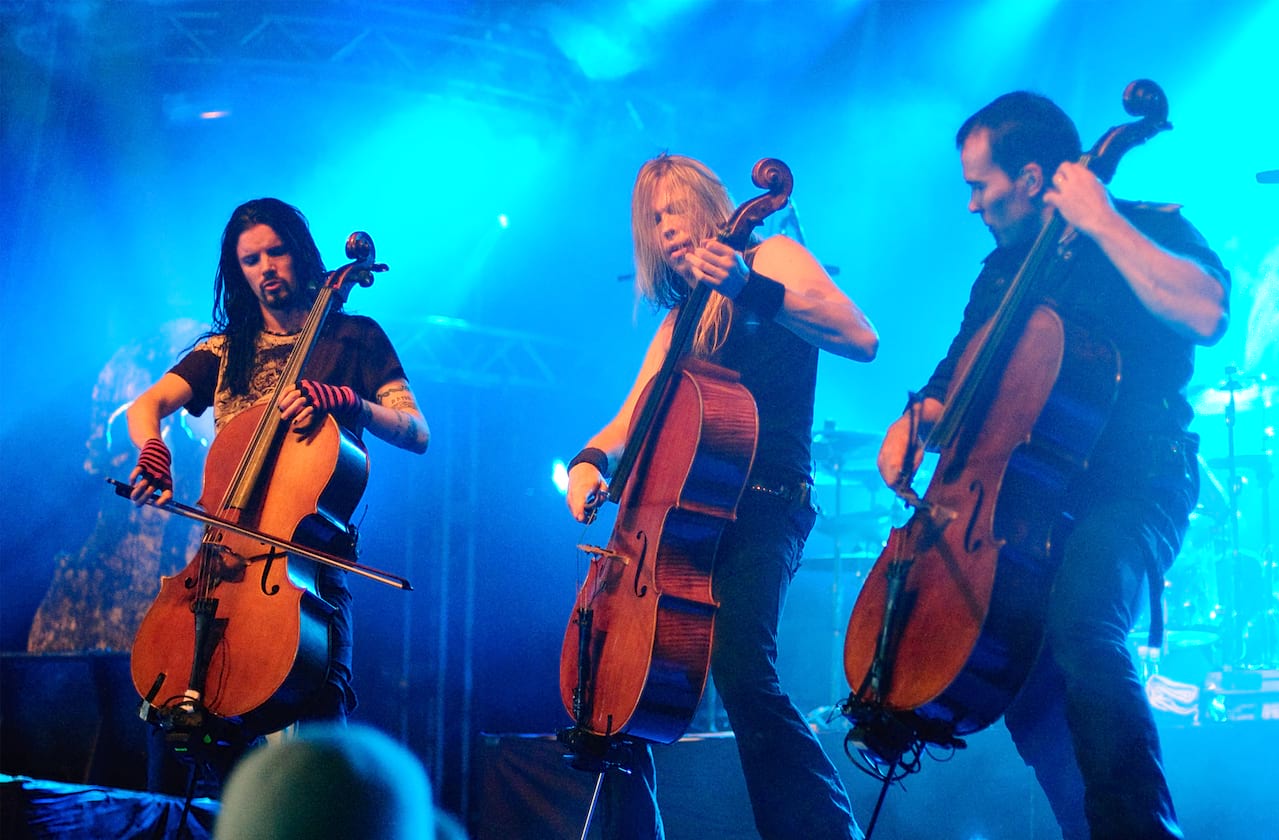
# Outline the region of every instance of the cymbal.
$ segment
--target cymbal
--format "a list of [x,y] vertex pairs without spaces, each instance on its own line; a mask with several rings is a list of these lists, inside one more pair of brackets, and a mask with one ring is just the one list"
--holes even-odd
[[[1201,453],[1196,456],[1200,478],[1200,493],[1196,510],[1218,521],[1225,521],[1232,516],[1229,492],[1222,480],[1214,473],[1208,460]],[[1192,521],[1196,514],[1192,512]]]
[[[861,577],[873,567],[878,558],[879,554],[862,551],[839,554],[839,564],[841,573]],[[836,558],[832,555],[809,556],[805,555],[802,560],[800,570],[831,572],[835,570]]]
[[[1210,629],[1166,629],[1163,634],[1164,638],[1164,645],[1169,649],[1182,649],[1214,644],[1220,639],[1220,632]],[[1144,646],[1148,639],[1148,631],[1143,629],[1130,632],[1127,637],[1131,643],[1140,646]]]
[[1268,381],[1268,377],[1264,375],[1254,377],[1232,378],[1216,383],[1217,384],[1192,390],[1190,401],[1197,415],[1218,415],[1226,413],[1230,406],[1232,395],[1236,411],[1246,412],[1258,408],[1268,408],[1274,405],[1279,388]]
[[[1273,453],[1257,453],[1237,454],[1233,456],[1233,466],[1237,469],[1241,469],[1254,472],[1260,475],[1267,475],[1272,473],[1273,469],[1272,463]],[[1228,471],[1232,464],[1232,456],[1223,456],[1208,459],[1208,465],[1218,471]]]
[[845,464],[849,456],[867,452],[878,443],[880,436],[874,433],[850,430],[836,430],[829,423],[826,427],[814,433],[812,440],[812,457],[817,464],[827,470],[835,471]]
[[[834,464],[828,469],[824,467],[819,471],[819,476],[832,476],[842,480],[846,485],[859,484],[873,490],[884,487],[883,481],[877,469],[871,468],[849,468],[842,464]],[[815,483],[819,492],[828,495],[834,487],[834,482],[817,480]]]

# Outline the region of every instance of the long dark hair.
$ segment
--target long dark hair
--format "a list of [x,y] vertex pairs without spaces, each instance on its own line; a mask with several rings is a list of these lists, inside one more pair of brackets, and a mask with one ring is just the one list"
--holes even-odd
[[266,197],[245,202],[235,209],[223,232],[219,263],[215,277],[211,335],[225,335],[227,360],[225,383],[234,394],[246,395],[256,350],[257,337],[264,324],[258,300],[251,289],[240,265],[237,253],[238,239],[243,232],[259,224],[267,225],[277,234],[292,259],[294,275],[309,307],[324,281],[325,269],[305,217],[297,208],[278,199]]

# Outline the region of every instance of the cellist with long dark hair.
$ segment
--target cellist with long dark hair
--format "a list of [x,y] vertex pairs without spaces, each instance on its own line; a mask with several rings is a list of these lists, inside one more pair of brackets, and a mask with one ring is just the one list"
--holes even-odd
[[996,242],[973,286],[957,337],[919,396],[887,431],[877,460],[882,479],[894,488],[914,472],[930,429],[940,420],[963,353],[990,320],[1047,222],[1057,213],[1069,226],[1050,294],[1053,310],[1118,351],[1119,382],[1086,468],[1065,487],[1060,567],[1044,612],[1044,645],[1019,693],[1005,711],[1006,724],[1023,759],[1033,768],[1067,840],[1182,837],[1163,771],[1158,734],[1126,642],[1150,590],[1155,611],[1164,573],[1178,552],[1198,491],[1197,438],[1187,430],[1193,414],[1185,393],[1193,369],[1194,347],[1216,342],[1227,328],[1229,277],[1217,256],[1175,207],[1113,201],[1105,186],[1081,160],[1081,142],[1073,122],[1056,104],[1038,94],[1015,92],[999,97],[969,118],[956,135],[964,179],[970,188],[969,212],[980,215]]
[[[623,453],[645,387],[664,364],[680,310],[699,283],[713,289],[693,335],[691,355],[738,374],[758,410],[758,440],[733,521],[725,527],[713,552],[712,590],[717,606],[710,645],[710,673],[733,728],[756,826],[762,838],[850,840],[860,836],[841,778],[802,716],[779,684],[776,668],[776,633],[786,593],[816,516],[811,503],[811,435],[818,350],[826,350],[857,361],[871,361],[878,350],[878,336],[871,323],[801,244],[778,235],[737,250],[716,237],[734,210],[724,183],[701,162],[684,156],[664,154],[643,164],[634,183],[631,213],[637,289],[652,304],[669,310],[647,350],[634,385],[615,417],[593,436],[570,464],[567,503],[573,515],[582,522],[609,496],[608,480]],[[604,813],[605,836],[650,840],[663,836],[650,749],[636,749],[630,774],[608,773]],[[662,426],[660,438],[690,438],[697,430]],[[637,464],[636,476],[648,466]]]
[[[176,365],[132,404],[128,411],[129,435],[141,453],[131,477],[133,501],[140,504],[158,491],[160,504],[173,496],[169,453],[160,435],[160,419],[184,407],[197,417],[212,405],[219,435],[237,416],[269,399],[325,280],[325,268],[304,216],[297,208],[275,198],[259,198],[236,207],[223,231],[214,291],[213,328]],[[342,313],[340,303],[328,314],[300,380],[286,384],[277,404],[280,420],[295,439],[305,439],[329,416],[356,438],[365,430],[399,448],[418,453],[426,451],[430,434],[398,357],[384,331],[370,318]],[[321,565],[316,578],[316,594],[333,610],[327,619],[327,668],[322,685],[300,711],[299,720],[344,721],[356,703],[352,686],[352,647],[351,596],[343,570]],[[220,562],[236,563],[227,552]],[[272,534],[288,540],[292,534]]]

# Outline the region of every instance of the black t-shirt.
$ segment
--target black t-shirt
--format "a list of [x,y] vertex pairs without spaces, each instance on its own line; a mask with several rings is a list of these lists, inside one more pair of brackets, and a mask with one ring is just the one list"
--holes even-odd
[[[390,381],[406,378],[403,368],[388,338],[378,324],[368,317],[332,313],[303,371],[303,377],[335,385],[349,385],[360,397],[376,402],[376,390]],[[296,340],[296,336],[277,336],[260,332],[248,395],[234,395],[221,381],[226,362],[225,355],[226,341],[224,336],[214,336],[200,343],[170,370],[190,384],[193,396],[185,408],[193,415],[200,416],[211,404],[215,411],[215,425],[218,430],[242,411],[267,399],[275,386]]]
[[[1184,392],[1193,372],[1194,342],[1177,334],[1150,313],[1097,245],[1086,236],[1077,235],[1066,246],[1065,257],[1049,282],[1052,306],[1065,318],[1087,329],[1095,338],[1109,340],[1119,352],[1121,377],[1115,403],[1094,453],[1120,454],[1142,436],[1178,434],[1186,430],[1193,414]],[[992,317],[1029,249],[998,248],[986,258],[984,268],[974,283],[959,332],[921,394],[944,402],[957,362],[977,330]],[[1228,294],[1230,275],[1196,229],[1180,215],[1176,207],[1117,201],[1115,206],[1135,227],[1166,250],[1195,260],[1221,282]]]

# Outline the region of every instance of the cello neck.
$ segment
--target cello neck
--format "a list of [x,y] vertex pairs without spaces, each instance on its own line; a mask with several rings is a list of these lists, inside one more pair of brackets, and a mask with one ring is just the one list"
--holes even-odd
[[989,330],[950,398],[946,402],[942,414],[929,434],[928,449],[945,450],[953,445],[960,430],[968,425],[973,412],[985,403],[983,384],[990,382],[1020,335],[1032,308],[1043,300],[1042,280],[1055,264],[1060,243],[1068,228],[1064,219],[1055,211],[1042,227],[1031,249],[1008,288],[996,312],[989,322]]
[[710,298],[710,286],[699,283],[693,289],[681,309],[673,329],[670,346],[660,369],[653,379],[649,394],[642,407],[609,484],[609,500],[618,502],[633,470],[643,443],[656,423],[670,391],[680,362],[688,354],[698,324]]
[[320,291],[307,317],[271,394],[267,409],[263,413],[251,442],[246,450],[227,490],[224,507],[242,511],[251,508],[254,493],[259,484],[270,456],[280,436],[285,430],[275,409],[283,392],[299,380],[333,304],[333,290],[326,285]]

